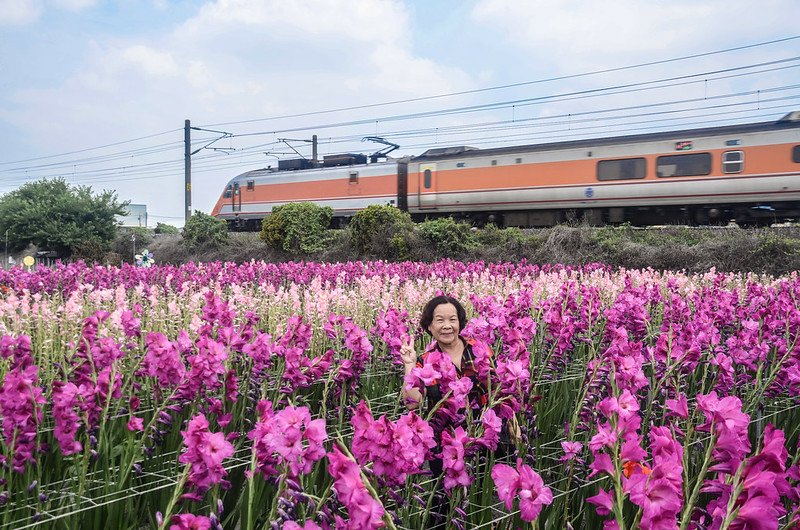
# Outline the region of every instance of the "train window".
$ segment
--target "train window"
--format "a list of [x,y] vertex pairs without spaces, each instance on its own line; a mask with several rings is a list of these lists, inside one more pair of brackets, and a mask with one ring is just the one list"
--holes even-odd
[[522,162],[522,158],[516,158],[516,164],[521,164]]
[[352,183],[357,183],[358,181],[358,172],[356,171],[350,171],[349,176],[349,182]]
[[737,151],[728,151],[723,153],[722,162],[723,173],[739,173],[743,170],[744,162],[744,155],[743,151]]
[[646,175],[646,158],[631,158],[629,159],[619,159],[598,161],[597,166],[597,179],[601,181],[614,180],[643,179]]
[[711,173],[712,158],[710,153],[695,153],[691,154],[662,156],[657,158],[656,167],[656,173],[658,177],[671,177],[694,176],[707,175]]
[[247,191],[254,191],[255,187],[255,183],[254,180],[248,180],[247,183]]
[[800,163],[800,145],[798,145],[793,147],[792,156],[792,161],[796,163]]
[[430,169],[425,169],[423,174],[424,178],[424,183],[423,181],[424,188],[429,189],[431,188],[432,182],[432,173]]
[[491,163],[492,166],[496,166],[497,164],[497,160],[495,159],[496,160],[492,160]]
[[230,198],[232,197],[232,193],[233,187],[230,183],[226,188],[224,194],[224,198]]
[[466,163],[462,162],[458,163],[457,162],[457,167],[460,168],[466,167]]

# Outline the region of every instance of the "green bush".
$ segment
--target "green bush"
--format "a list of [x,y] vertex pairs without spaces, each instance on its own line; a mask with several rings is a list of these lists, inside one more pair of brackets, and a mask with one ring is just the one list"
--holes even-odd
[[468,224],[456,222],[453,218],[448,217],[424,221],[418,226],[418,230],[423,240],[432,245],[437,253],[444,257],[448,257],[460,255],[478,248],[480,244],[476,234]]
[[413,231],[414,226],[409,214],[395,207],[387,205],[372,205],[356,213],[351,220],[347,228],[350,234],[350,242],[359,254],[383,258],[406,260],[409,254],[409,246],[408,235]]
[[[184,242],[188,247],[193,248],[201,246],[208,246],[212,247],[224,244],[228,238],[227,222],[196,210],[186,223],[183,229],[183,238]],[[140,248],[138,244],[136,248]]]
[[106,244],[98,238],[89,238],[78,244],[73,250],[72,258],[78,260],[83,260],[88,264],[103,263],[106,261],[108,245]]
[[180,230],[175,226],[159,222],[158,223],[154,230],[154,234],[179,234]]
[[327,248],[327,231],[333,216],[333,209],[329,207],[322,207],[310,202],[295,202],[286,204],[273,208],[272,213],[263,220],[260,237],[266,243],[273,248],[293,254],[312,254]]

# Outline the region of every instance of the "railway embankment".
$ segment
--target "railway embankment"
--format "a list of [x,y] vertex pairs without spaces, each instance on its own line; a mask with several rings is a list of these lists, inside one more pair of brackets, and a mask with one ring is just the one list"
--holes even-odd
[[311,260],[332,262],[371,259],[430,261],[446,258],[465,260],[508,261],[525,260],[536,263],[586,264],[598,262],[633,269],[647,268],[701,272],[714,268],[720,271],[745,271],[778,275],[788,274],[800,269],[800,225],[745,229],[734,226],[718,227],[665,226],[642,229],[627,225],[600,227],[565,225],[542,229],[523,230],[512,228],[454,229],[445,223],[425,232],[418,228],[401,236],[397,234],[374,234],[370,252],[358,251],[348,230],[331,230],[325,235],[326,243],[323,250],[309,254],[278,251],[265,244],[256,233],[231,233],[226,243],[188,247],[179,235],[158,235],[149,247],[157,262],[180,263],[190,261],[222,261],[243,262],[253,259],[270,261]]

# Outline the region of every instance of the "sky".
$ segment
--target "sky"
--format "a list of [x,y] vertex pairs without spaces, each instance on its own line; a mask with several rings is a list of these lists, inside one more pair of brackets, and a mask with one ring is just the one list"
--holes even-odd
[[417,155],[429,148],[462,145],[483,148],[774,120],[800,107],[800,2],[796,0],[673,0],[669,2],[638,0],[214,0],[0,0],[0,193],[6,193],[29,181],[60,176],[72,184],[115,190],[120,199],[147,206],[150,227],[159,222],[181,226],[184,218],[184,120],[201,129],[192,131],[192,208],[209,213],[230,178],[245,171],[276,165],[279,159],[311,155],[310,143],[294,141],[319,136],[319,156],[344,152],[372,152],[384,147],[361,139],[377,135],[402,146],[392,155]]

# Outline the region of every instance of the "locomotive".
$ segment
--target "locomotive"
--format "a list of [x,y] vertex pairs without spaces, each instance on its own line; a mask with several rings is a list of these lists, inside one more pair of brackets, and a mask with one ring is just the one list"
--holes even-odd
[[240,174],[227,183],[211,214],[228,222],[233,230],[259,230],[261,221],[276,206],[290,202],[309,201],[334,209],[334,221],[341,226],[359,210],[372,205],[394,205],[418,220],[446,215],[480,225],[491,221],[499,226],[542,227],[573,219],[596,225],[628,222],[634,225],[675,224],[703,225],[735,222],[742,226],[761,225],[800,219],[800,111],[794,111],[776,121],[592,139],[485,149],[462,146],[429,149],[418,156],[395,158],[347,154],[327,156],[321,161],[303,159],[281,160],[278,168],[259,169]]

